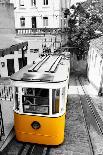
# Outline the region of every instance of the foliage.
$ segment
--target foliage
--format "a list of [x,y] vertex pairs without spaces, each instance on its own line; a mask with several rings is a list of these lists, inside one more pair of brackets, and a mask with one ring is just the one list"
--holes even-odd
[[99,36],[95,32],[101,24],[102,23],[102,19],[101,18],[97,13],[93,12],[90,11],[89,7],[85,8],[81,5],[83,5],[83,3],[77,3],[76,6],[74,5],[71,6],[70,10],[66,9],[65,12],[65,16],[68,15],[69,15],[68,22],[68,42],[69,46],[76,47],[75,53],[77,54],[77,58],[80,59],[81,59],[84,53],[88,51],[89,46],[89,42],[90,40]]

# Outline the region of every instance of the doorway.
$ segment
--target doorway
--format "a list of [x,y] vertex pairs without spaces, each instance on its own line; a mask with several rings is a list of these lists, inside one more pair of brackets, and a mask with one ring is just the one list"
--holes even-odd
[[36,16],[32,17],[32,28],[37,28],[36,23],[36,17],[34,17]]
[[[22,64],[23,63],[22,60],[23,62],[22,58],[18,58],[19,66],[19,70],[23,67]],[[24,66],[27,65],[27,57],[25,57],[24,62]]]
[[8,72],[8,76],[11,76],[14,72],[15,74],[14,63],[14,59],[7,59],[7,64]]

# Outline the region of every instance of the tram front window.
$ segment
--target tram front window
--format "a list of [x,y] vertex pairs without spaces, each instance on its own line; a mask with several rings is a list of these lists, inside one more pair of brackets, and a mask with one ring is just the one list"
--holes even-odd
[[33,88],[22,88],[22,95],[23,93],[22,97],[23,109],[24,113],[28,113],[39,114],[47,114],[45,115],[49,114],[49,89]]

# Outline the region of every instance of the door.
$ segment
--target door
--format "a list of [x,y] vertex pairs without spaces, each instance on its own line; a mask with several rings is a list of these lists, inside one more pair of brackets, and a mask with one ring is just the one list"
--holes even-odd
[[10,76],[15,72],[14,65],[14,59],[7,59],[7,64],[8,72],[8,76]]
[[34,17],[36,16],[32,17],[32,28],[36,28],[36,17]]
[[[22,58],[20,58],[18,59],[19,63],[19,71],[22,67]],[[27,65],[27,57],[25,57],[24,64],[24,66]]]

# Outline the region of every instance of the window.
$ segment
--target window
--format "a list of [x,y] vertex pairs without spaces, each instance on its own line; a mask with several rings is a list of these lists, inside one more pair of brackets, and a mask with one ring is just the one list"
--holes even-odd
[[43,24],[44,28],[46,26],[48,26],[48,17],[43,17]]
[[20,18],[20,23],[21,27],[24,27],[25,25],[25,18],[23,17]]
[[43,5],[48,5],[48,0],[43,0]]
[[24,0],[20,0],[20,2],[19,0],[20,6],[24,6]]
[[63,87],[62,90],[62,104],[64,107],[66,95],[65,90],[67,88]]
[[22,98],[23,108],[23,112],[26,113],[41,114],[45,114],[45,115],[49,114],[49,91],[48,89],[34,88],[22,88],[22,94],[23,92]]
[[34,6],[36,5],[36,0],[31,0],[31,5]]
[[1,66],[4,67],[5,67],[5,62],[1,62]]
[[54,114],[59,113],[59,109],[60,99],[60,89],[53,89],[52,92],[52,113]]
[[39,51],[39,49],[30,49],[30,52],[33,53],[38,53]]

